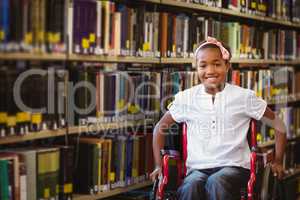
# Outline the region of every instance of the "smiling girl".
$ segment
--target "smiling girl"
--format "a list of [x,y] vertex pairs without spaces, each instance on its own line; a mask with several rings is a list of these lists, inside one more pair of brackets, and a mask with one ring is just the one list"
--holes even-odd
[[161,174],[161,162],[160,151],[164,146],[164,128],[169,126],[175,122],[180,123],[186,123],[187,127],[187,174],[182,185],[178,190],[178,197],[185,200],[192,199],[225,200],[240,199],[240,189],[245,186],[249,178],[250,160],[250,152],[247,140],[247,134],[251,119],[262,120],[275,129],[275,148],[276,152],[272,169],[275,175],[282,179],[283,173],[283,157],[286,140],[285,127],[282,121],[276,116],[272,110],[267,107],[267,103],[262,99],[256,96],[254,91],[226,83],[226,78],[230,65],[231,54],[228,48],[214,38],[208,37],[197,49],[194,54],[196,63],[198,76],[202,84],[200,84],[176,94],[171,106],[155,127],[153,135],[153,150],[155,159],[156,167],[150,176],[154,180],[157,176]]

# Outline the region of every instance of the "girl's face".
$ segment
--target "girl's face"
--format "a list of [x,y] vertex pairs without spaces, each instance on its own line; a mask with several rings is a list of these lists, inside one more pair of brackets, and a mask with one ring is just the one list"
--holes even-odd
[[218,48],[207,48],[200,50],[197,55],[197,70],[198,76],[200,80],[204,85],[207,93],[214,94],[222,90],[225,83],[226,78],[228,70],[230,66],[229,63],[224,60],[220,51]]

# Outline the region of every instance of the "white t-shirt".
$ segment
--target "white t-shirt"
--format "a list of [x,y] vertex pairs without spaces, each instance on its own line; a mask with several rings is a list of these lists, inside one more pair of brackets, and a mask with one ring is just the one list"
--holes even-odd
[[169,109],[171,115],[176,122],[185,122],[187,125],[187,160],[186,164],[188,169],[202,169],[226,166],[238,166],[250,169],[250,152],[247,140],[247,134],[251,118],[258,120],[262,117],[268,104],[262,99],[257,97],[254,91],[226,83],[225,88],[220,92],[216,94],[214,102],[212,100],[212,95],[206,92],[203,83],[188,89],[177,93],[173,102]]

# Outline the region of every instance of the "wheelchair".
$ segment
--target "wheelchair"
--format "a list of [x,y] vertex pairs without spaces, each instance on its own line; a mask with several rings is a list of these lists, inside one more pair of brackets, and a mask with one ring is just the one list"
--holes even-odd
[[[182,155],[178,151],[172,150],[161,150],[162,160],[162,174],[159,178],[154,181],[152,192],[152,200],[176,200],[177,198],[176,192],[178,187],[180,186],[183,180],[187,170],[185,165],[187,157],[187,128],[186,124],[182,124]],[[241,189],[241,200],[256,200],[255,195],[255,191],[256,175],[257,147],[257,143],[256,124],[255,120],[251,120],[250,125],[250,134],[248,134],[248,141],[251,153],[250,154],[250,177],[246,188]],[[172,174],[172,176],[169,175]]]

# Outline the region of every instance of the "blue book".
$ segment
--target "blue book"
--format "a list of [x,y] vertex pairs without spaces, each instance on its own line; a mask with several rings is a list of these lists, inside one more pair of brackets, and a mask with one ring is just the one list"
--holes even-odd
[[4,33],[3,38],[2,38],[4,42],[7,42],[8,37],[9,33],[9,0],[2,0],[0,3],[0,16],[1,14],[0,21],[1,19],[0,23],[0,27],[1,31],[5,32]]

